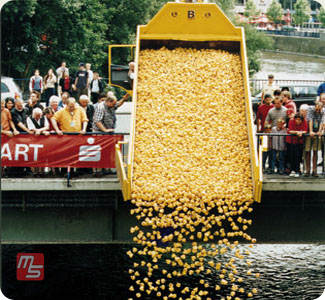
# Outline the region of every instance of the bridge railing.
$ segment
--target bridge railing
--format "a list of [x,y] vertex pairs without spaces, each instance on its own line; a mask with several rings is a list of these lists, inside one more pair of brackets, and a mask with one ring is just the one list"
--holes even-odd
[[[292,79],[275,79],[275,81],[279,86],[296,85],[306,85],[304,84],[310,85],[308,84],[315,85],[319,85],[324,82],[321,80],[314,80]],[[251,78],[250,80],[251,92],[254,94],[259,91],[263,89],[263,85],[267,83],[267,79],[259,79]],[[14,79],[14,80],[22,90],[23,98],[26,101],[29,97],[29,90],[28,86],[29,84],[29,80],[27,79]],[[101,80],[106,84],[107,84],[108,80],[107,78],[102,78]],[[45,96],[43,92],[42,97],[42,101],[44,101]]]
[[[89,171],[82,175],[90,174],[98,170],[110,168],[113,174],[115,173],[115,145],[120,141],[128,141],[129,133],[125,132],[116,132],[112,133],[98,132],[88,132],[83,135],[77,132],[73,133],[67,132],[60,136],[53,132],[48,136],[43,135],[37,136],[25,133],[21,133],[17,136],[11,137],[4,135],[1,136],[1,155],[2,177],[21,177],[37,175],[36,177],[47,177],[47,173],[54,170],[59,171],[59,169],[64,170],[65,175],[69,180],[71,171],[75,168],[87,169]],[[126,159],[128,151],[127,144],[122,143],[120,146],[123,159]],[[62,177],[64,174],[51,174],[51,177]],[[37,174],[33,169],[40,169]],[[32,175],[31,169],[34,171]]]
[[[276,84],[281,87],[284,86],[289,86],[294,85],[292,86],[297,86],[302,85],[300,86],[307,85],[315,85],[319,86],[320,84],[324,82],[325,81],[319,80],[311,80],[307,79],[307,80],[287,79],[275,79]],[[263,86],[263,85],[267,84],[267,79],[250,79],[251,90],[253,94],[257,92],[262,90]]]
[[[289,175],[289,174],[293,169],[290,163],[296,161],[299,167],[299,175],[307,175],[307,169],[311,170],[308,175],[312,175],[314,161],[316,164],[316,174],[321,175],[325,175],[325,163],[324,156],[325,134],[311,136],[307,133],[299,137],[295,134],[281,133],[256,133],[258,153],[262,153],[261,161],[264,174],[277,174],[274,172],[276,168],[279,175]],[[280,142],[284,147],[281,154],[278,150]],[[279,159],[283,159],[283,170],[281,170],[282,166]],[[307,164],[309,164],[309,168],[307,168]],[[285,179],[285,176],[280,177]]]
[[263,30],[266,34],[273,35],[289,36],[294,37],[298,37],[315,38],[320,38],[320,34],[319,32],[301,31],[294,31],[276,30]]
[[[29,79],[27,78],[13,78],[14,82],[18,85],[21,91],[23,100],[28,100],[30,96],[29,85]],[[104,86],[108,85],[108,78],[102,78],[101,76],[101,80],[103,84],[104,82]],[[43,91],[43,93],[41,95],[41,101],[44,102],[45,100],[45,91]],[[78,94],[74,91],[71,91],[71,96],[75,96],[74,97]],[[57,92],[57,88],[58,86],[56,83],[55,88]]]

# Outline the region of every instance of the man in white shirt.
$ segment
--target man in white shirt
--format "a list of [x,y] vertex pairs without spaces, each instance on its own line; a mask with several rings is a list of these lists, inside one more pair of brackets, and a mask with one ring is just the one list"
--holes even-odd
[[270,94],[273,98],[274,96],[274,91],[279,89],[278,85],[276,84],[274,80],[274,76],[273,74],[269,74],[268,77],[268,83],[263,86],[261,98],[261,104],[263,104],[264,97],[266,94]]
[[[93,71],[91,69],[91,65],[90,63],[86,63],[85,66],[86,70],[88,73],[88,84],[90,85],[93,80],[94,74],[93,76]],[[89,99],[91,99],[90,97],[91,93],[90,89],[88,89],[88,95]]]

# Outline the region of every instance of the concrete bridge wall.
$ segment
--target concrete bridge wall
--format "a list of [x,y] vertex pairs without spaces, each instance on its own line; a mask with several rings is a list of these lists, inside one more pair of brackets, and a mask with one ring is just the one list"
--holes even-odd
[[325,56],[325,40],[314,38],[310,38],[294,37],[270,35],[271,38],[275,41],[274,46],[276,50],[294,53],[307,54]]
[[[132,238],[129,232],[130,227],[138,223],[135,217],[130,215],[131,203],[123,201],[121,191],[73,191],[69,192],[65,191],[57,192],[42,191],[34,192],[30,191],[22,192],[9,191],[2,193],[2,242],[7,243],[91,243],[95,242],[102,243],[131,242]],[[248,232],[261,243],[296,243],[325,242],[325,191],[263,191],[261,204],[255,203],[254,210],[249,217],[253,219],[253,223]]]

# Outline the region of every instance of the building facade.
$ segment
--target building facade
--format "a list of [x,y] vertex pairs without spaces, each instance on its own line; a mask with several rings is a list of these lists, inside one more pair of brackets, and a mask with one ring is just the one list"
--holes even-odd
[[[272,2],[272,0],[254,0],[256,7],[263,13],[265,13]],[[298,1],[296,0],[279,0],[284,10],[290,9],[291,12],[293,12],[295,3]],[[243,13],[245,10],[245,8],[247,0],[237,0],[236,3],[236,13]],[[309,1],[312,12],[312,14],[316,14],[316,10],[320,8],[321,4],[317,2],[312,0],[307,0]]]

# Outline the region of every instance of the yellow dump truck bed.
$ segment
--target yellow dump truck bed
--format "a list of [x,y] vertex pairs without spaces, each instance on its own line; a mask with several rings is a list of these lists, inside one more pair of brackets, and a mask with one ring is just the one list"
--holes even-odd
[[134,106],[127,172],[119,168],[120,178],[125,199],[133,198],[159,201],[159,197],[168,194],[171,198],[206,196],[206,199],[232,199],[240,201],[251,200],[260,201],[261,193],[261,177],[253,135],[252,113],[249,97],[249,87],[244,32],[242,28],[235,27],[215,4],[201,4],[167,3],[159,13],[145,26],[139,26],[138,31],[136,61],[136,74],[134,84]]

